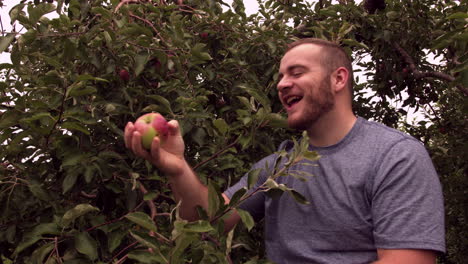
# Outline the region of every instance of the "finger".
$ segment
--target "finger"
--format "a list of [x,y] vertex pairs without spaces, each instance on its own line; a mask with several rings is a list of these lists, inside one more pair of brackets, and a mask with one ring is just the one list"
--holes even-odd
[[141,143],[141,135],[138,131],[134,131],[133,134],[131,141],[131,148],[132,150],[136,155],[146,159],[149,159],[150,155],[143,147]]
[[124,140],[126,148],[130,148],[132,135],[134,130],[134,126],[132,122],[128,122],[126,126],[125,125],[124,134]]
[[179,124],[177,120],[172,120],[168,122],[169,134],[169,135],[178,136],[181,134],[180,129],[180,128]]
[[159,161],[161,155],[160,142],[161,144],[160,139],[159,137],[154,137],[151,144],[151,156],[153,157],[153,161]]

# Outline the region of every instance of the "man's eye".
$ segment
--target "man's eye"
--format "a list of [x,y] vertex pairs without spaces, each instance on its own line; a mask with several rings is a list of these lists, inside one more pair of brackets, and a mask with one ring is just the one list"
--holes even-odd
[[296,77],[297,77],[303,74],[303,72],[293,72],[292,75]]

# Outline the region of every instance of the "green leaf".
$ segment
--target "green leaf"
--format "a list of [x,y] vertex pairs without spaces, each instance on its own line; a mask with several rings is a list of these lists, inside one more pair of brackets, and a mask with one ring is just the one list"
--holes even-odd
[[242,96],[237,96],[237,97],[241,103],[245,106],[246,106],[246,108],[252,111],[253,110],[252,106],[247,98]]
[[131,236],[134,238],[144,246],[150,248],[157,250],[159,250],[159,242],[157,239],[146,234],[141,232],[130,232]]
[[242,221],[248,230],[249,231],[252,229],[255,223],[252,217],[249,212],[246,211],[241,209],[237,208],[237,211]]
[[268,178],[265,182],[265,186],[269,188],[278,188],[279,186],[277,182],[273,179],[272,178]]
[[275,189],[271,189],[266,192],[267,195],[273,199],[277,199],[281,197],[281,196],[284,192],[285,191],[276,188]]
[[82,232],[77,234],[74,238],[75,248],[78,252],[85,255],[91,259],[91,260],[95,260],[98,256],[97,247],[97,242],[90,236],[88,232]]
[[136,263],[150,264],[163,263],[167,263],[167,262],[162,256],[151,253],[147,251],[149,250],[135,250],[128,253],[128,259],[135,260],[138,262]]
[[29,19],[31,24],[36,24],[42,16],[43,16],[48,13],[52,12],[56,9],[54,5],[49,3],[41,3],[35,6],[31,5],[28,5],[28,9]]
[[62,184],[62,193],[64,194],[68,192],[68,191],[72,189],[76,182],[78,177],[78,173],[75,171],[72,171],[68,172]]
[[44,54],[37,52],[33,53],[30,55],[33,56],[37,57],[37,58],[42,60],[51,66],[55,67],[56,68],[61,68],[62,66],[62,65],[59,60],[56,59],[56,57],[49,57],[44,55]]
[[291,189],[287,189],[288,192],[298,203],[303,204],[310,204],[310,202],[301,194],[295,190]]
[[104,82],[108,83],[109,81],[105,79],[97,77],[91,76],[93,75],[85,74],[84,75],[80,75],[76,77],[76,81],[78,81],[78,82],[91,80],[93,81]]
[[89,86],[85,86],[85,82],[81,81],[73,85],[71,85],[67,91],[67,96],[73,97],[77,97],[82,96],[89,95],[97,93],[97,89],[95,87]]
[[84,178],[86,183],[90,183],[92,180],[95,174],[96,169],[97,170],[96,166],[98,165],[94,164],[92,165],[88,165],[85,170],[84,174]]
[[122,239],[127,235],[127,231],[117,230],[112,232],[107,236],[108,242],[108,246],[109,252],[113,252],[115,249],[119,247],[122,242]]
[[240,84],[242,85],[238,85],[238,87],[244,90],[257,100],[266,110],[267,108],[267,112],[270,112],[270,109],[271,103],[266,94],[263,93],[260,89],[256,89],[247,85],[248,84]]
[[276,113],[271,113],[267,115],[266,118],[269,122],[268,123],[269,126],[276,128],[288,128],[287,119],[288,118],[286,118],[280,114]]
[[260,173],[262,170],[263,169],[255,169],[250,171],[249,170],[248,177],[248,187],[246,188],[250,189],[258,182],[258,178]]
[[201,64],[206,62],[212,60],[212,57],[208,54],[210,53],[205,52],[204,49],[206,45],[202,43],[198,43],[192,48],[191,52],[192,58],[192,62],[195,64]]
[[400,17],[400,14],[398,12],[394,11],[390,11],[386,13],[386,17],[390,19],[390,20],[394,20]]
[[345,45],[353,47],[358,47],[366,49],[364,50],[369,50],[369,47],[363,43],[357,41],[352,39],[343,39],[341,42]]
[[213,121],[213,124],[222,135],[225,135],[228,130],[228,125],[224,119],[220,118]]
[[171,264],[180,263],[181,257],[187,247],[195,241],[196,241],[198,237],[192,234],[183,233],[177,237],[176,241],[176,245],[171,251],[171,255],[170,262]]
[[99,211],[99,209],[89,204],[78,204],[73,208],[67,211],[63,216],[61,220],[61,226],[66,227],[67,227],[76,219],[86,214],[91,212],[95,212]]
[[200,233],[207,232],[215,230],[214,229],[208,221],[200,220],[197,221],[188,223],[184,227],[184,231],[191,232]]
[[18,123],[18,119],[20,118],[21,114],[20,112],[14,110],[10,110],[12,111],[3,112],[1,116],[0,117],[0,129],[2,129],[10,127]]
[[61,167],[64,168],[68,166],[73,166],[77,165],[83,161],[88,158],[88,155],[84,153],[78,153],[80,152],[73,153],[73,152],[64,158]]
[[44,201],[50,201],[51,199],[51,198],[48,193],[44,190],[40,184],[36,182],[32,182],[28,185],[29,189],[34,196]]
[[317,153],[319,152],[306,150],[303,154],[304,158],[306,158],[306,159],[311,161],[315,161],[321,158],[321,156]]
[[229,204],[231,206],[235,206],[239,201],[247,192],[247,188],[244,187],[235,192],[233,196],[231,198]]
[[31,257],[33,261],[33,264],[42,264],[44,263],[44,259],[52,250],[55,246],[54,243],[48,243],[38,248],[32,253]]
[[159,95],[147,95],[146,97],[150,99],[154,100],[159,103],[159,104],[163,109],[166,113],[172,113],[171,105],[169,101],[165,98]]
[[456,12],[458,13],[451,14],[451,15],[446,18],[448,19],[464,19],[468,18],[468,13],[462,12]]
[[9,33],[4,36],[0,37],[0,53],[4,52],[8,47],[14,39],[16,35],[16,33]]
[[12,23],[19,19],[20,17],[25,15],[25,13],[23,10],[23,9],[25,5],[24,3],[20,3],[12,8],[9,13],[10,17],[10,23]]
[[46,112],[40,112],[35,114],[30,117],[21,119],[20,122],[23,122],[30,123],[34,121],[39,120],[43,118],[45,118],[49,119],[53,121],[55,121],[55,120],[51,115],[50,113]]
[[43,223],[45,224],[40,224],[36,226],[33,230],[25,235],[22,240],[18,245],[13,253],[13,256],[16,256],[25,249],[36,243],[38,241],[42,239],[42,235],[46,234],[53,235],[58,235],[61,233],[60,232],[59,228],[56,223]]
[[61,128],[66,129],[72,131],[78,131],[83,133],[86,135],[90,135],[90,133],[88,129],[80,123],[71,121],[65,121],[61,125],[60,124]]
[[203,220],[209,220],[208,214],[206,213],[205,209],[201,206],[197,205],[196,207],[197,213],[200,219]]
[[135,76],[139,76],[140,74],[144,69],[148,61],[150,56],[150,55],[146,53],[144,54],[140,54],[136,56],[135,57],[135,67],[134,65],[135,71],[134,70]]
[[124,217],[136,224],[147,229],[152,231],[157,232],[157,228],[150,216],[142,212],[136,212],[128,214]]
[[153,192],[149,192],[145,194],[144,195],[143,199],[146,201],[150,201],[154,199],[158,196],[158,194]]

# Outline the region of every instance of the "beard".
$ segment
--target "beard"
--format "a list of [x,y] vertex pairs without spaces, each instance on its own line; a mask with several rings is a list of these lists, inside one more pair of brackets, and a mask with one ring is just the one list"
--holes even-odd
[[303,98],[304,102],[301,102],[306,106],[301,111],[300,116],[296,118],[288,118],[288,126],[293,129],[306,130],[318,120],[325,114],[329,112],[334,108],[335,102],[333,93],[331,91],[331,87],[330,80],[329,76],[325,76],[319,84],[317,93],[311,90]]

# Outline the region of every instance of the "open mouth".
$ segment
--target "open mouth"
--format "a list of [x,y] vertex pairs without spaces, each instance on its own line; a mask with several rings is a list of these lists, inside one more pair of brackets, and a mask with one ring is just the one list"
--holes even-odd
[[300,96],[290,96],[286,98],[285,97],[284,103],[285,101],[285,105],[289,108],[291,107],[300,101],[303,98]]

